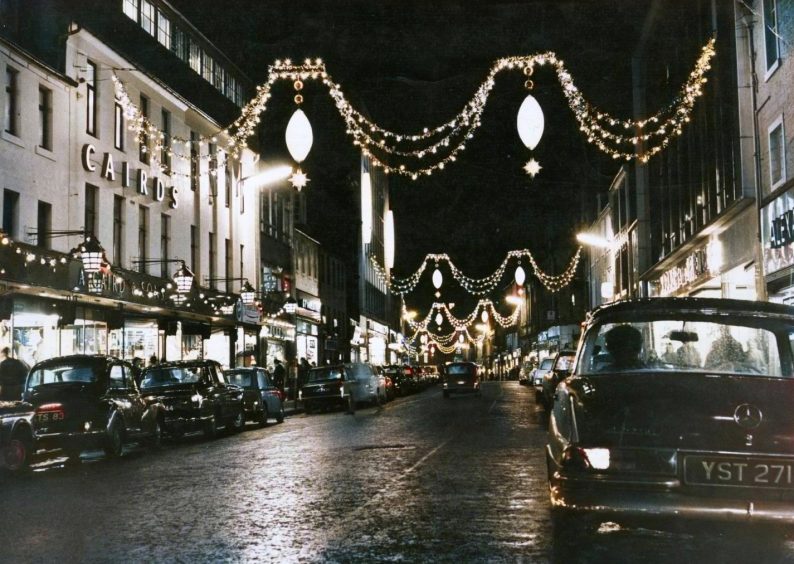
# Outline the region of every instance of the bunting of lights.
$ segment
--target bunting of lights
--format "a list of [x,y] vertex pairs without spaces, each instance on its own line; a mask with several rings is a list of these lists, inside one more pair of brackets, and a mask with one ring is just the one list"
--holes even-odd
[[406,278],[395,278],[379,264],[374,256],[369,257],[374,270],[390,291],[394,294],[403,296],[413,291],[419,283],[428,263],[434,264],[434,279],[438,268],[440,263],[446,263],[455,280],[472,295],[480,296],[485,295],[494,290],[503,278],[511,260],[516,260],[518,264],[515,275],[516,281],[519,285],[523,285],[525,273],[521,263],[521,258],[526,257],[534,274],[547,290],[556,293],[568,285],[573,280],[581,257],[582,247],[578,247],[574,255],[565,270],[560,274],[556,275],[548,274],[541,269],[531,252],[526,249],[509,251],[505,258],[493,273],[481,279],[473,278],[465,275],[451,260],[447,254],[427,254],[418,269],[412,274]]
[[402,307],[402,314],[408,325],[414,331],[428,332],[433,325],[440,327],[444,319],[457,331],[462,331],[474,324],[480,316],[486,319],[491,318],[503,328],[517,324],[521,311],[521,307],[515,307],[513,313],[507,316],[502,316],[496,311],[494,303],[488,299],[480,299],[469,315],[464,318],[458,318],[453,315],[446,303],[434,302],[425,318],[421,321],[415,321],[409,318],[404,303]]
[[[616,159],[647,161],[667,146],[673,137],[680,135],[707,80],[706,76],[715,53],[715,39],[711,38],[702,49],[694,67],[679,92],[669,104],[651,116],[637,120],[623,120],[599,109],[585,99],[562,61],[551,51],[533,55],[507,57],[496,60],[485,78],[466,105],[455,117],[436,127],[424,127],[420,133],[408,134],[397,133],[378,126],[350,104],[341,87],[327,72],[321,59],[307,59],[301,64],[278,60],[268,68],[267,80],[257,87],[255,96],[242,108],[240,116],[229,126],[209,136],[201,136],[195,143],[200,145],[221,140],[226,144],[225,153],[233,159],[238,159],[248,140],[255,132],[270,99],[273,85],[280,80],[296,81],[319,80],[327,89],[354,143],[373,164],[388,173],[394,173],[414,179],[431,174],[456,160],[481,124],[481,118],[498,74],[504,71],[519,71],[530,77],[537,67],[550,67],[555,76],[587,142]],[[154,139],[157,149],[164,150],[165,134],[143,115],[127,94],[120,79],[113,75],[117,98],[140,142]],[[191,141],[173,135],[168,154],[190,160],[190,155],[179,152],[176,147],[182,144],[190,153]],[[526,171],[533,176],[540,169],[533,167]],[[212,157],[198,152],[199,159]]]

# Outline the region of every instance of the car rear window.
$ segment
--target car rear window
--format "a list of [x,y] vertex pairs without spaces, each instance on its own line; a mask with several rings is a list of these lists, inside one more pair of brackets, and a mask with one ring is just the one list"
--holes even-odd
[[[689,319],[656,319],[645,321],[633,320],[629,323],[604,323],[589,330],[582,350],[579,372],[590,373],[633,370],[648,371],[705,372],[719,374],[761,375],[779,377],[784,375],[781,357],[790,358],[789,330],[775,328],[772,324],[765,328],[763,320],[724,317],[718,320],[701,317]],[[789,348],[783,355],[780,348],[784,346]],[[630,356],[630,361],[621,360]]]
[[447,367],[446,372],[449,375],[460,376],[471,376],[475,374],[476,369],[469,365],[451,365]]
[[307,381],[312,382],[334,380],[342,380],[342,373],[340,368],[336,367],[332,367],[329,368],[310,369]]
[[248,388],[253,386],[253,371],[226,371],[224,373],[226,377],[228,383],[242,387]]
[[81,365],[71,364],[66,364],[62,365],[50,365],[45,367],[33,369],[27,381],[27,388],[32,389],[42,385],[55,384],[69,382],[97,382],[97,366],[94,364],[85,364]]
[[553,364],[553,359],[549,358],[548,359],[544,359],[541,363],[540,368],[542,370],[550,370]]

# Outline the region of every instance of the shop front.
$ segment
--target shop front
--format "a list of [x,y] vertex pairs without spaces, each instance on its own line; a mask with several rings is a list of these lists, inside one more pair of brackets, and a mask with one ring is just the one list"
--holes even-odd
[[762,209],[761,214],[762,226],[761,230],[762,248],[766,289],[769,301],[790,304],[794,303],[794,187],[776,198]]

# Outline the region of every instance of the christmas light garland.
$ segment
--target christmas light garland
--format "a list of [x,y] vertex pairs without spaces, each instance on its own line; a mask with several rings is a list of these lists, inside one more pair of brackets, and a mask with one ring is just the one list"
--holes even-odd
[[[195,142],[200,147],[206,143],[225,143],[225,152],[231,159],[238,159],[248,140],[255,132],[271,96],[272,86],[279,80],[291,80],[299,91],[305,80],[319,80],[325,85],[353,140],[374,165],[389,173],[393,173],[416,179],[422,175],[429,175],[455,161],[482,122],[481,118],[498,74],[503,71],[518,70],[531,77],[536,67],[549,66],[555,74],[570,108],[589,143],[616,159],[647,161],[667,146],[673,137],[680,135],[707,80],[705,76],[716,53],[714,37],[702,49],[693,69],[678,94],[670,104],[653,115],[639,120],[622,120],[598,109],[584,98],[562,61],[551,51],[533,55],[508,57],[497,59],[471,99],[454,118],[437,127],[425,128],[417,134],[403,134],[388,130],[371,121],[349,103],[340,86],[329,75],[321,59],[307,59],[301,64],[278,60],[268,68],[267,80],[257,87],[255,96],[242,108],[240,116],[229,126],[209,136],[201,136],[196,142],[175,136],[170,138],[172,146],[182,144],[188,150]],[[155,149],[186,160],[212,158],[212,155],[187,155],[165,145],[166,135],[143,115],[127,94],[120,79],[114,74],[113,79],[118,99],[139,142],[145,147],[150,139],[154,139]],[[385,161],[400,158],[408,161],[393,166]],[[536,175],[540,166],[532,166],[527,174]],[[525,86],[531,90],[534,82],[528,79]],[[299,104],[304,98],[298,93],[295,101]]]
[[493,291],[503,278],[510,261],[515,259],[518,263],[517,268],[521,267],[521,259],[526,256],[534,274],[547,290],[556,293],[568,285],[573,279],[581,257],[582,247],[578,247],[565,270],[559,275],[548,274],[540,268],[531,252],[527,249],[509,251],[505,258],[493,273],[481,279],[473,278],[465,275],[451,260],[447,254],[429,254],[425,256],[418,269],[412,274],[406,278],[396,278],[381,265],[374,256],[370,256],[370,261],[376,273],[389,290],[394,294],[403,296],[413,291],[419,283],[422,275],[425,271],[429,262],[433,262],[437,271],[440,263],[446,263],[456,281],[471,294],[480,296],[485,295]]
[[[521,310],[519,306],[515,307],[513,313],[507,316],[502,316],[496,311],[494,303],[487,299],[480,299],[469,315],[464,318],[458,318],[453,315],[446,303],[434,302],[424,319],[418,322],[409,318],[405,304],[402,305],[403,318],[407,321],[409,327],[415,331],[429,331],[429,327],[432,321],[440,328],[444,319],[458,332],[466,329],[477,321],[478,317],[492,318],[503,328],[515,325],[519,318]],[[434,312],[436,315],[434,320]]]

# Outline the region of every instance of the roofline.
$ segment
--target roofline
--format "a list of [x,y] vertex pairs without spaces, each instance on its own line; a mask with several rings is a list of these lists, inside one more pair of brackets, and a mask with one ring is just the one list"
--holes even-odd
[[14,50],[40,67],[46,72],[56,76],[70,86],[74,87],[78,86],[78,82],[73,79],[61,71],[57,70],[17,43],[5,36],[0,36],[0,43],[6,45],[9,49]]

